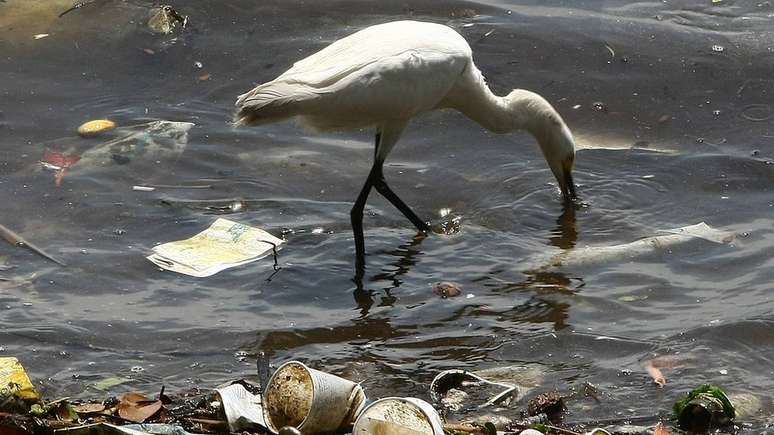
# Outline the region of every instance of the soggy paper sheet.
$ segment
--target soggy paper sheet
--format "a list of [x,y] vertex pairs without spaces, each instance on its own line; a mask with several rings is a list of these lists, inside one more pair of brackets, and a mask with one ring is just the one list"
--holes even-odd
[[265,231],[225,219],[219,218],[208,229],[188,239],[166,243],[153,248],[153,254],[146,258],[163,269],[198,277],[210,276],[225,269],[241,265],[258,260],[270,254],[275,246],[279,248],[284,242]]
[[257,426],[265,429],[267,425],[265,424],[261,397],[254,395],[248,391],[241,384],[233,384],[227,387],[216,389],[220,397],[228,422],[231,433],[236,432],[253,429]]

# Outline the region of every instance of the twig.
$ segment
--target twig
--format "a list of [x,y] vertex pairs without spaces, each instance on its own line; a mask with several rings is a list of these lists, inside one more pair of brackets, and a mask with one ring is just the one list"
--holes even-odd
[[256,363],[257,367],[257,371],[261,393],[265,393],[267,389],[268,385],[270,365],[269,358],[264,351],[260,351],[258,354]]
[[59,18],[63,17],[66,14],[89,4],[96,2],[96,0],[85,0],[83,1],[77,2],[71,7],[63,12],[59,14]]
[[474,426],[469,424],[459,423],[447,423],[443,425],[444,431],[449,432],[457,432],[457,431],[470,433],[477,434],[484,434],[484,430],[480,427]]
[[607,44],[605,44],[605,48],[608,50],[611,55],[612,58],[615,58],[615,52],[612,47]]
[[212,189],[213,185],[175,185],[153,184],[142,184],[141,187],[150,187],[162,189]]
[[558,433],[562,434],[573,435],[583,435],[578,432],[577,432],[567,429],[555,426],[549,425],[544,425],[546,428]]
[[8,228],[0,224],[0,236],[12,245],[17,246],[26,247],[37,254],[61,266],[66,266],[66,264],[50,255],[35,245],[27,241],[22,237]]

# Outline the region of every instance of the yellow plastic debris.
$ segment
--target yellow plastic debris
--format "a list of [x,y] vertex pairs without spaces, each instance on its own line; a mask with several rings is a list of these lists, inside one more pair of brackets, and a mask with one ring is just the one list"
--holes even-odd
[[89,121],[81,125],[77,130],[79,135],[86,137],[94,136],[106,131],[110,130],[116,127],[115,122],[109,120],[103,119],[95,120]]
[[10,394],[26,400],[37,400],[39,397],[23,367],[16,357],[0,357],[0,394]]

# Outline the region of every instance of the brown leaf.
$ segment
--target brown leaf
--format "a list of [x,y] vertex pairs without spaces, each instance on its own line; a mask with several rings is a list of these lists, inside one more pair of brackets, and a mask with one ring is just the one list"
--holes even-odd
[[137,392],[127,392],[120,397],[120,402],[134,403],[146,401],[151,400],[147,398],[142,394]]
[[105,410],[105,406],[101,403],[87,403],[73,406],[75,411],[80,414],[93,413],[97,413],[101,412]]
[[157,413],[162,409],[163,405],[160,400],[148,400],[141,394],[133,392],[123,394],[117,407],[119,416],[127,420],[133,421],[138,423],[142,423]]
[[207,73],[200,75],[198,78],[199,81],[206,81],[210,79],[211,78],[211,74]]
[[664,422],[659,422],[654,428],[654,430],[653,435],[670,435],[670,433],[667,428],[663,423]]
[[645,368],[655,383],[661,387],[666,386],[666,380],[660,369],[656,368],[650,362],[646,362]]

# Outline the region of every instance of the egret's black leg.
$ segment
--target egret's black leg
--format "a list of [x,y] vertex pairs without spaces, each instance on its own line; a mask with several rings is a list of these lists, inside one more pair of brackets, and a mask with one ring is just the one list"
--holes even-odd
[[365,253],[363,227],[363,213],[365,204],[368,196],[373,185],[373,168],[352,208],[350,213],[356,251],[356,279],[362,278],[365,261]]
[[374,182],[374,174],[379,164],[377,164],[376,154],[381,138],[381,134],[378,130],[375,137],[375,152],[374,157],[375,161],[366,181],[353,206],[350,213],[356,251],[356,271],[355,280],[358,285],[362,286],[362,278],[364,274],[365,260],[365,253],[363,227],[362,223],[363,219],[363,212],[366,201]]
[[372,174],[375,178],[373,181],[373,187],[399,210],[407,218],[413,223],[418,230],[427,233],[431,231],[428,225],[417,216],[388,186],[382,172],[382,162],[377,162],[372,170]]

